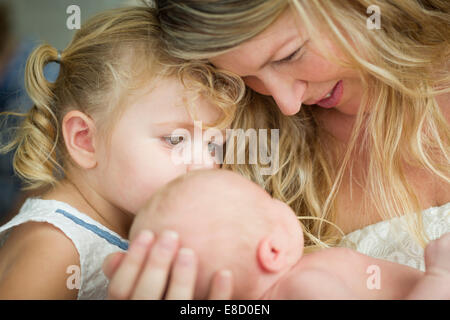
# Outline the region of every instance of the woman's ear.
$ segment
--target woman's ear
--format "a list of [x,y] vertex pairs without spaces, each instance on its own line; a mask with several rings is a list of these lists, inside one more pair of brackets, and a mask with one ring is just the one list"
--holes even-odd
[[62,123],[62,132],[67,150],[74,162],[82,168],[87,169],[91,169],[96,167],[97,163],[95,152],[94,138],[96,133],[96,129],[94,121],[84,113],[77,110],[74,110],[67,113],[64,117]]
[[282,236],[279,232],[277,233],[273,233],[263,238],[260,242],[258,246],[257,253],[257,258],[260,265],[265,271],[276,273],[283,269],[286,265],[286,255],[288,248],[283,241]]

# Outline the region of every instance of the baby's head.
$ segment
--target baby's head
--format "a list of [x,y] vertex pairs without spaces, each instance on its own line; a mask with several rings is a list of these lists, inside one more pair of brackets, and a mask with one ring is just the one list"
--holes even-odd
[[274,199],[261,188],[238,174],[225,170],[199,170],[176,179],[161,189],[154,193],[147,205],[138,214],[131,228],[130,241],[143,229],[152,230],[157,236],[164,230],[173,230],[179,233],[182,247],[192,248],[199,256],[199,265],[195,296],[196,299],[205,299],[212,275],[218,270],[227,269],[233,271],[234,281],[234,299],[255,299],[260,297],[283,273],[291,268],[301,257],[303,250],[303,236],[300,224],[292,210],[286,204]]
[[[79,183],[80,190],[97,193],[97,197],[110,203],[109,207],[128,213],[135,213],[153,191],[169,181],[194,168],[210,168],[218,165],[210,151],[216,142],[206,139],[195,120],[200,120],[203,131],[212,125],[222,129],[230,123],[237,104],[243,95],[244,86],[242,80],[229,74],[217,72],[207,64],[181,62],[166,55],[161,41],[157,15],[154,9],[146,7],[127,7],[104,12],[92,18],[82,26],[66,49],[60,52],[48,44],[37,47],[28,60],[26,70],[27,91],[35,104],[26,116],[14,141],[4,150],[18,147],[14,162],[15,170],[28,184],[31,189],[58,184],[66,179]],[[59,62],[61,68],[57,80],[52,84],[45,79],[43,70],[46,64],[53,61]],[[174,149],[190,152],[195,144],[201,147],[195,150],[197,159],[177,157]]]

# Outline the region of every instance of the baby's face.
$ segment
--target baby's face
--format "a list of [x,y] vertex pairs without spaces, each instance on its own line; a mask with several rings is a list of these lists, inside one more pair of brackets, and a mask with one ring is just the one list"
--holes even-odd
[[[209,139],[204,139],[202,129],[205,130],[205,125],[213,122],[221,116],[219,109],[204,99],[197,99],[196,104],[196,118],[202,121],[194,126],[194,122],[187,110],[184,98],[189,97],[181,83],[175,79],[167,78],[157,81],[154,89],[135,100],[131,105],[127,107],[112,131],[109,150],[104,144],[99,143],[99,175],[102,187],[102,196],[109,200],[113,205],[126,212],[135,214],[148,198],[154,190],[162,186],[171,180],[193,169],[218,167],[217,161],[210,150],[217,144],[218,138],[213,142]],[[179,157],[185,152],[186,158]]]

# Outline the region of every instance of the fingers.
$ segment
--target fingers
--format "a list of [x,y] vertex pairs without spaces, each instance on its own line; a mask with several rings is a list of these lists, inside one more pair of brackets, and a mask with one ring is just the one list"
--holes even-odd
[[450,273],[450,233],[447,233],[440,238],[430,242],[425,249],[425,258],[426,270],[440,273]]
[[192,249],[183,248],[179,250],[179,251],[173,267],[169,287],[165,298],[169,300],[188,300],[193,299],[194,295],[194,291],[196,279],[197,269],[197,260]]
[[229,300],[232,298],[233,284],[232,273],[228,270],[223,270],[216,273],[213,278],[210,289],[209,300]]
[[[145,299],[152,300],[157,299],[184,300],[193,299],[198,267],[198,261],[193,250],[185,248],[178,250],[179,242],[177,233],[170,231],[165,231],[156,241],[152,231],[143,231],[131,244],[127,253],[115,253],[108,256],[105,260],[103,267],[105,275],[111,279],[107,298],[114,299]],[[210,288],[209,299],[218,300],[226,300],[232,298],[233,281],[231,271],[223,270],[214,275]]]
[[176,252],[178,248],[178,234],[172,231],[164,231],[160,240],[155,243],[150,253],[132,297],[133,299],[146,300],[151,300],[162,299],[164,294],[169,275],[170,268]]
[[116,271],[110,282],[109,287],[108,295],[110,299],[129,299],[133,291],[135,285],[145,261],[147,255],[148,249],[154,241],[154,236],[152,232],[145,230],[139,234],[139,236],[131,243],[128,251],[121,264]]
[[108,279],[111,279],[123,260],[126,254],[123,252],[116,252],[111,254],[106,257],[102,266],[102,269],[105,275]]

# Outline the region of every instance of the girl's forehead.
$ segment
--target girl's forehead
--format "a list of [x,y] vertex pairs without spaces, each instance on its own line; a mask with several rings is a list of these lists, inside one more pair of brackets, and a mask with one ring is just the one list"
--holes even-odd
[[220,109],[211,101],[187,88],[176,78],[163,78],[155,81],[151,88],[132,103],[126,112],[130,116],[134,118],[148,119],[152,123],[194,122],[188,110],[192,110],[193,114],[199,121],[203,121],[208,123],[216,121],[221,115]]

